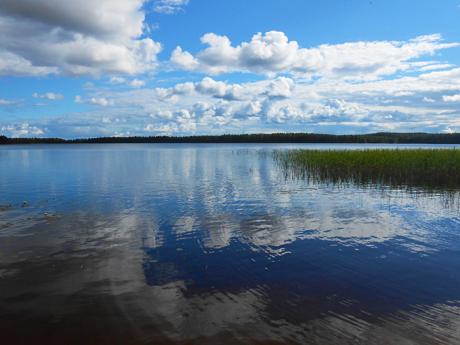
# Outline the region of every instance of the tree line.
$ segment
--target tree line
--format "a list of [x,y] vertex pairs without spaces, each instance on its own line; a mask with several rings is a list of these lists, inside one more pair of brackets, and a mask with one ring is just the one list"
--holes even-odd
[[144,136],[122,137],[102,137],[78,139],[46,138],[9,138],[5,136],[0,136],[0,144],[76,144],[99,143],[390,143],[413,144],[425,143],[428,144],[460,144],[460,133],[446,134],[416,133],[401,133],[381,132],[377,133],[356,135],[339,135],[307,133],[283,133],[261,134],[235,134],[213,135],[177,136]]

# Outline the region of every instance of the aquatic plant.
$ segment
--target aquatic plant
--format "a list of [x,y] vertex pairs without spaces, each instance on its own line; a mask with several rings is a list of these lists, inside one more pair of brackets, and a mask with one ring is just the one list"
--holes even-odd
[[460,150],[452,149],[370,149],[368,150],[303,150],[281,151],[275,152],[275,159],[286,169],[285,171],[293,176],[304,178],[317,182],[340,184],[394,186],[410,188],[415,187],[420,187],[431,190],[460,190]]

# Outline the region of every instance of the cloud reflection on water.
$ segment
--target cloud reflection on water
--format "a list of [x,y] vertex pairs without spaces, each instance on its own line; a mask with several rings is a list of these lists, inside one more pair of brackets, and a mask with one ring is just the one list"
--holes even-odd
[[[8,194],[1,196],[14,206],[0,213],[0,288],[2,292],[0,302],[11,326],[25,325],[22,314],[46,320],[50,310],[62,322],[97,309],[102,318],[112,315],[112,327],[128,329],[132,343],[166,343],[170,340],[195,343],[277,341],[281,343],[376,343],[384,338],[389,342],[455,343],[460,337],[456,328],[460,321],[458,305],[460,299],[458,269],[460,265],[457,244],[460,221],[458,209],[445,206],[437,196],[414,196],[405,192],[322,186],[284,178],[269,155],[258,153],[257,147],[242,150],[236,146],[102,146],[90,150],[71,147],[48,150],[24,149],[16,154],[12,151],[1,157],[9,163],[0,175],[0,185]],[[82,333],[103,335],[94,324],[84,323]],[[30,201],[30,207],[18,208],[23,199]],[[56,215],[52,220],[44,216],[44,212]],[[64,329],[57,335],[68,340]],[[33,169],[35,178],[30,178],[29,169]]]

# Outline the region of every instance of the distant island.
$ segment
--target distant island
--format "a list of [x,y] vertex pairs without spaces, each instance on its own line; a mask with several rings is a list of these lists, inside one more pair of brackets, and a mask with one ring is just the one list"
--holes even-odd
[[339,135],[307,133],[236,134],[212,135],[180,136],[144,136],[122,137],[105,137],[73,139],[49,138],[9,138],[5,136],[0,136],[0,145],[17,144],[75,144],[118,143],[365,143],[418,144],[460,144],[460,133],[446,134],[416,133],[402,133],[381,132],[377,133],[356,135]]

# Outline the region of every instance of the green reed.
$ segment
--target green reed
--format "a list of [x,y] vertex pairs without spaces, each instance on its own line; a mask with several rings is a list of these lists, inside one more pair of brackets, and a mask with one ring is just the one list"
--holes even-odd
[[370,149],[368,150],[305,150],[279,151],[275,152],[275,158],[290,174],[317,182],[340,184],[349,184],[369,186],[374,185],[395,187],[420,188],[431,190],[460,190],[460,150],[452,149]]

